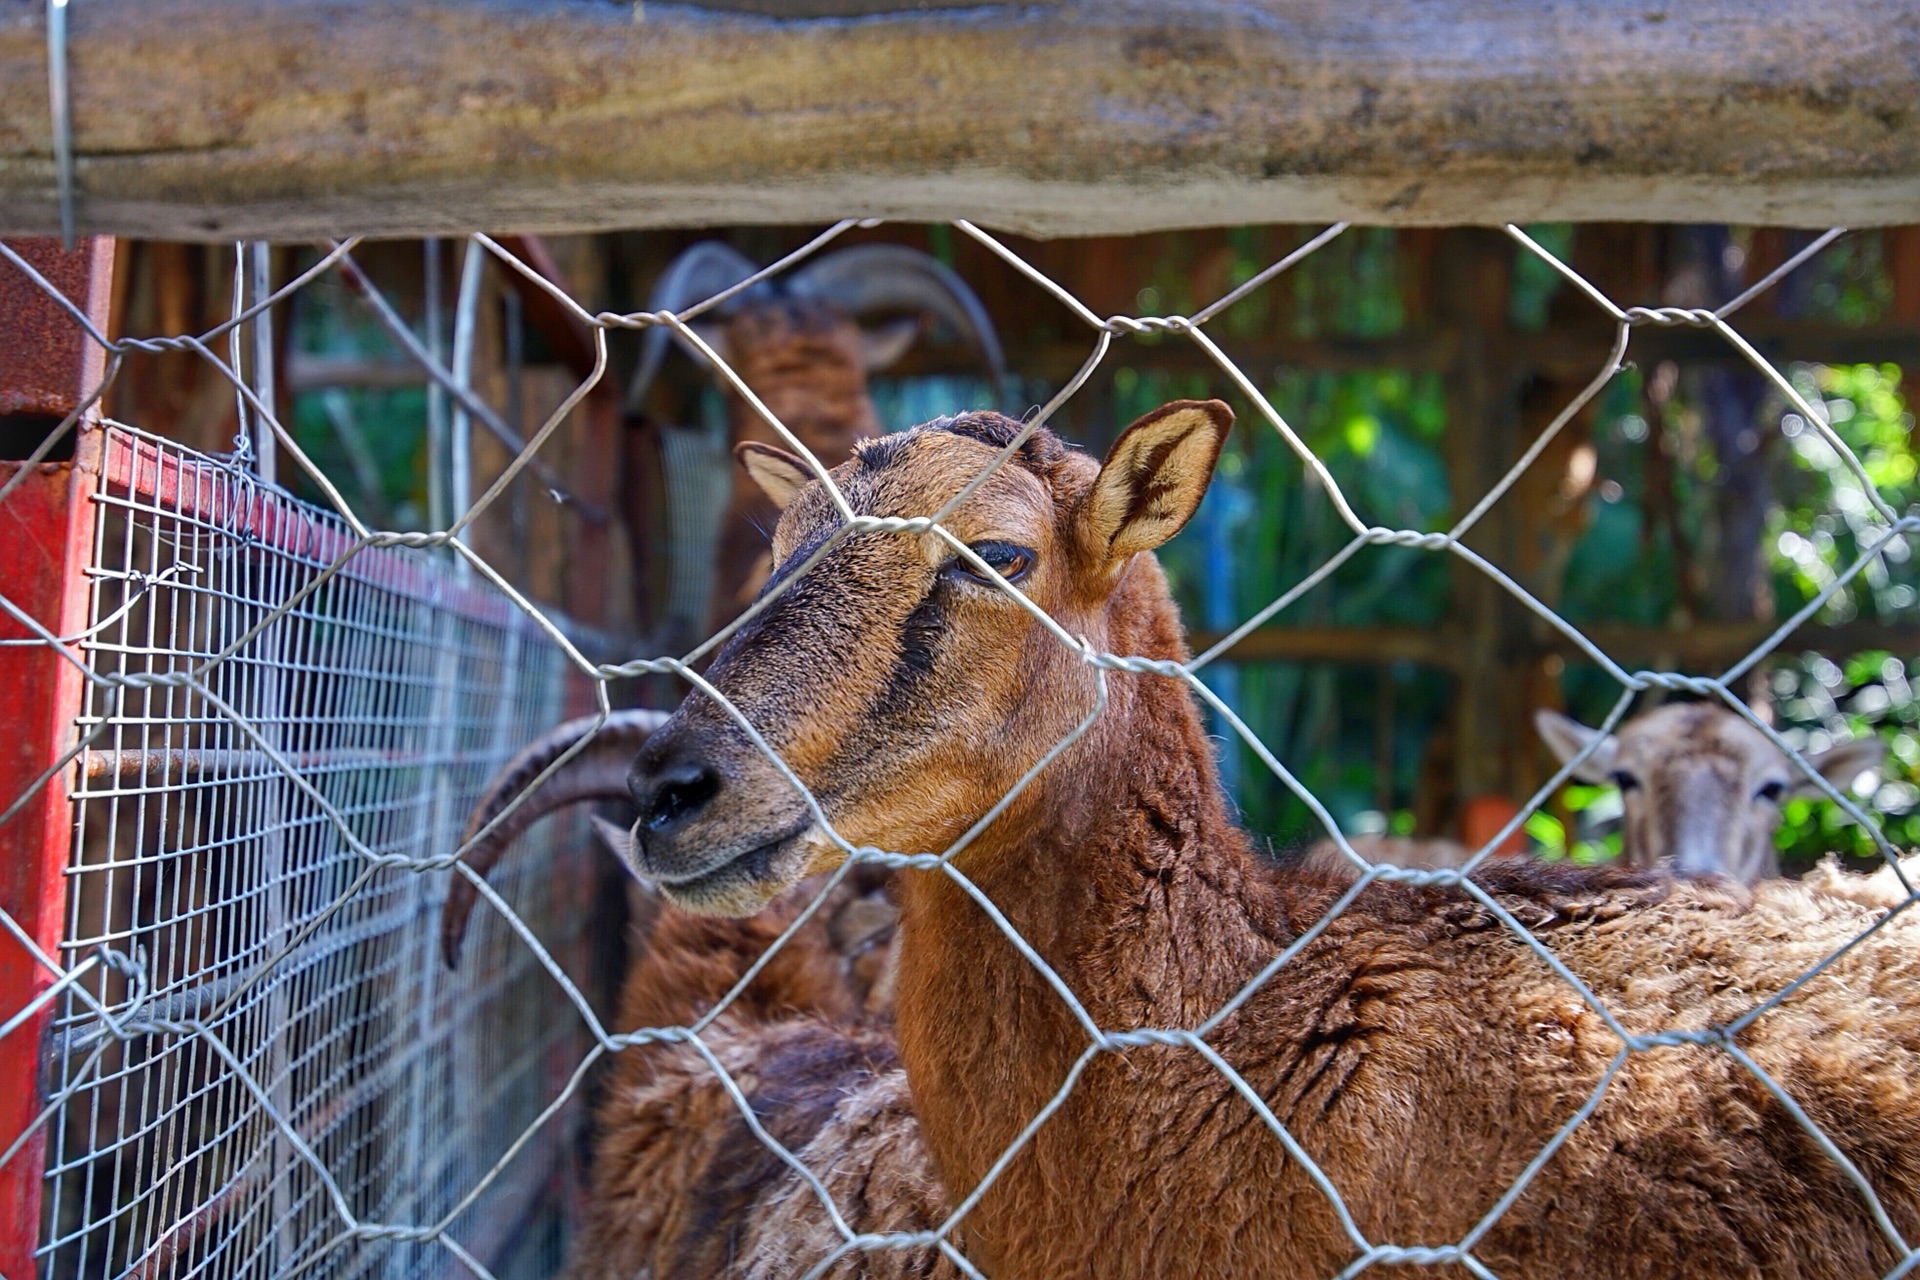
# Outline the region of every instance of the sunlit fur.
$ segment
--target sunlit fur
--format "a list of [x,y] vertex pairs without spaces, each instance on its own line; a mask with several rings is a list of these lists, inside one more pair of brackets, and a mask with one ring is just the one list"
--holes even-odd
[[[1600,736],[1600,744],[1575,772],[1585,782],[1620,785],[1624,809],[1621,863],[1629,868],[1670,870],[1685,876],[1722,875],[1747,884],[1781,874],[1774,839],[1786,801],[1796,796],[1821,797],[1825,795],[1765,734],[1727,707],[1710,703],[1666,704],[1630,720],[1611,736],[1545,711],[1536,717],[1542,736],[1563,760],[1571,759],[1587,741]],[[1870,737],[1810,755],[1810,762],[1844,793],[1859,774],[1879,764],[1883,746]]]
[[[1373,1241],[1436,1246],[1461,1240],[1590,1094],[1621,1045],[1598,1015],[1486,906],[1455,889],[1373,884],[1207,1037],[1344,1193],[1357,1228]],[[911,853],[942,850],[1093,705],[1094,673],[1003,593],[943,572],[950,551],[928,534],[867,534],[836,548],[723,651],[710,678],[787,760],[845,839]],[[1190,1028],[1219,1008],[1332,906],[1348,881],[1262,860],[1230,821],[1194,698],[1171,678],[1115,672],[1101,719],[955,860],[1103,1028]],[[1473,1250],[1495,1274],[1518,1276],[1859,1276],[1884,1274],[1897,1260],[1852,1184],[1750,1073],[1712,1045],[1674,1045],[1631,1055],[1591,1114]],[[1191,1048],[1151,1045],[1100,1056],[964,1222],[966,1250],[994,1277],[1327,1276],[1359,1253],[1320,1189],[1228,1081]],[[1884,912],[1785,882],[1739,887],[1508,861],[1481,874],[1481,884],[1634,1032],[1705,1029],[1735,1017],[1859,935]],[[1057,992],[962,887],[936,870],[903,876],[896,1036],[927,1146],[951,1197],[966,1194],[1057,1090],[1089,1040]],[[1738,1043],[1852,1159],[1910,1240],[1920,1233],[1920,929],[1905,912],[1739,1034]],[[962,539],[1013,541],[1038,553],[1021,590],[1096,649],[1161,659],[1186,657],[1179,620],[1151,555],[1108,556],[1116,537],[1086,520],[1097,464],[1041,432],[949,522]],[[696,694],[636,761],[636,785],[677,759],[709,762],[723,782],[696,814],[640,838],[632,856],[689,906],[745,910],[833,858],[801,800],[718,706]],[[858,513],[923,516],[983,468],[1016,424],[972,414],[869,445],[835,474]],[[840,521],[818,485],[789,504],[775,544],[783,565],[805,557]],[[1196,501],[1205,478],[1128,465],[1148,517],[1160,484]]]

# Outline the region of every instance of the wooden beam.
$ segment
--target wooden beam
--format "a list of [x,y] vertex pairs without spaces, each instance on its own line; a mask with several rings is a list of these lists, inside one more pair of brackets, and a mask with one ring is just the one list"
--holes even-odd
[[[542,335],[556,360],[582,381],[591,375],[596,362],[596,350],[591,330],[551,294],[518,271],[502,267],[504,283],[520,297],[527,324]],[[549,282],[565,291],[568,286],[564,274],[545,242],[537,236],[505,236],[501,246]],[[592,387],[589,395],[617,395],[617,381],[610,374]]]
[[329,388],[362,388],[385,389],[426,386],[430,376],[416,363],[397,359],[326,355],[293,351],[282,366],[281,384],[290,393]]
[[[1364,627],[1274,627],[1256,628],[1223,656],[1230,661],[1325,662],[1353,665],[1382,665],[1406,661],[1445,670],[1458,670],[1466,658],[1463,636],[1454,628]],[[1772,633],[1768,625],[1751,622],[1703,623],[1684,629],[1596,623],[1582,632],[1605,653],[1631,670],[1657,664],[1692,672],[1710,672],[1736,663]],[[1817,652],[1832,656],[1884,649],[1898,655],[1920,655],[1920,626],[1857,621],[1841,624],[1803,626],[1780,646],[1781,653]],[[1536,637],[1525,645],[1537,654],[1554,653],[1574,661],[1586,661],[1583,651],[1556,632]],[[1196,631],[1189,639],[1195,653],[1217,644],[1222,635]]]
[[[1459,519],[1493,487],[1510,459],[1525,446],[1517,438],[1517,371],[1506,365],[1505,344],[1516,246],[1491,231],[1463,227],[1446,233],[1434,264],[1437,315],[1442,325],[1462,334],[1461,350],[1444,383],[1447,417],[1444,455],[1453,503],[1450,519]],[[1462,654],[1453,691],[1455,801],[1461,805],[1483,795],[1512,794],[1506,729],[1515,719],[1508,704],[1516,700],[1511,656],[1524,629],[1516,605],[1488,575],[1458,557],[1447,557]],[[1463,543],[1498,565],[1515,562],[1518,509],[1510,500],[1492,505],[1462,537]]]
[[[1297,337],[1278,332],[1253,339],[1220,338],[1219,346],[1259,385],[1275,370],[1356,371],[1399,369],[1420,372],[1447,371],[1457,357],[1462,343],[1459,330],[1424,327],[1381,337]],[[1857,327],[1822,322],[1788,321],[1742,312],[1731,320],[1736,330],[1765,357],[1782,367],[1793,360],[1831,364],[1888,363],[1920,369],[1920,323],[1886,322]],[[1504,334],[1500,349],[1503,363],[1511,369],[1589,378],[1603,366],[1612,346],[1613,330],[1602,323]],[[1646,368],[1668,359],[1682,364],[1745,363],[1745,357],[1717,333],[1700,328],[1636,328],[1627,357]],[[1107,358],[1108,364],[1148,364],[1168,370],[1211,370],[1219,367],[1199,346],[1181,337],[1164,337],[1148,349],[1127,341],[1117,343]],[[1060,385],[1085,361],[1092,339],[1067,339],[1018,348],[1012,354],[1021,372]],[[913,352],[889,373],[973,373],[978,363],[946,351]]]
[[[1657,664],[1692,671],[1715,671],[1736,663],[1770,635],[1777,623],[1735,621],[1727,622],[1700,622],[1682,631],[1600,623],[1583,629],[1583,633],[1601,650],[1629,669]],[[1802,626],[1779,647],[1782,653],[1818,652],[1831,656],[1883,649],[1904,656],[1920,655],[1920,626],[1856,621],[1842,624]],[[1547,641],[1552,650],[1574,661],[1585,658],[1575,646],[1555,634]]]
[[[1095,0],[947,9],[909,0],[809,0],[800,16],[583,0],[93,0],[67,9],[80,228],[165,239],[307,238],[350,231],[392,235],[818,221],[850,214],[908,220],[960,217],[1044,236],[1330,219],[1423,225],[1554,219],[1867,225],[1910,220],[1920,195],[1920,33],[1907,0],[1599,0],[1578,6],[1507,0],[1415,5],[1347,0]],[[0,233],[48,232],[58,223],[43,5],[0,7]]]
[[[1460,637],[1450,631],[1397,627],[1279,627],[1256,628],[1222,656],[1228,661],[1324,662],[1351,665],[1384,665],[1404,661],[1447,670],[1456,669],[1461,661]],[[1222,634],[1202,631],[1190,634],[1190,645],[1197,654],[1219,642]]]

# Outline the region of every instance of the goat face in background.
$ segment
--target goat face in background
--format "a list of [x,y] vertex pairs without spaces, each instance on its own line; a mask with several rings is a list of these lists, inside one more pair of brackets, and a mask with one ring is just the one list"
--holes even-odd
[[[949,330],[977,356],[1001,400],[1006,396],[1006,366],[991,320],[979,300],[957,274],[926,253],[899,245],[871,244],[824,253],[781,277],[757,282],[691,324],[700,338],[807,451],[829,468],[848,460],[856,441],[878,435],[882,428],[869,394],[868,376],[897,362],[921,336],[938,328]],[[779,513],[745,475],[735,473],[728,509],[721,519],[704,628],[717,630],[749,603],[770,576],[767,537]],[[680,311],[743,283],[759,269],[725,243],[708,241],[693,245],[667,266],[649,298],[649,311]],[[638,412],[662,368],[671,340],[677,339],[726,392],[729,438],[734,447],[751,441],[779,447],[785,439],[684,336],[661,326],[650,331],[627,399],[629,411]]]
[[[783,511],[775,539],[774,597],[722,649],[707,677],[812,792],[835,829],[853,844],[910,852],[942,850],[967,830],[1096,705],[1096,675],[1004,589],[935,533],[863,532],[845,536],[807,567],[844,522],[827,494],[797,457],[750,444],[742,462]],[[1158,566],[1141,552],[1172,535],[1196,508],[1232,416],[1219,402],[1177,402],[1145,417],[1120,438],[1104,467],[1038,431],[942,524],[1015,589],[1095,648],[1134,648],[1133,626],[1176,630],[1152,637],[1156,651],[1178,646],[1177,624],[1162,610],[1128,605],[1165,596]],[[724,707],[696,691],[639,753],[629,782],[641,814],[630,850],[637,869],[681,906],[707,912],[749,913],[781,889],[838,859],[809,806]],[[833,476],[859,515],[913,518],[935,512],[990,465],[1021,429],[1002,415],[975,412],[865,444]],[[997,820],[1009,831],[1037,818],[1016,801]]]
[[[745,309],[705,337],[775,417],[824,465],[832,467],[848,459],[858,441],[880,435],[882,429],[869,393],[868,375],[895,362],[916,338],[920,325],[912,320],[867,330],[833,303],[811,299],[774,301]],[[772,569],[766,539],[780,512],[742,469],[735,468],[728,510],[721,528],[709,625],[716,630],[745,607],[768,581]],[[781,446],[782,440],[769,420],[736,396],[728,396],[731,442]]]
[[[1799,796],[1820,797],[1825,794],[1806,773],[1752,724],[1725,707],[1703,703],[1666,705],[1631,720],[1615,734],[1604,734],[1550,710],[1536,712],[1536,727],[1563,764],[1598,739],[1596,749],[1573,772],[1583,782],[1619,786],[1624,808],[1622,862],[1633,869],[1667,869],[1684,876],[1724,875],[1748,884],[1780,874],[1774,840],[1786,800]],[[1808,754],[1808,763],[1843,793],[1883,759],[1884,745],[1874,737]]]
[[[856,441],[882,433],[868,390],[868,374],[887,368],[903,355],[919,333],[920,323],[909,320],[867,330],[836,305],[825,301],[783,299],[747,308],[703,335],[780,422],[829,466],[847,459]],[[750,439],[778,447],[783,442],[762,416],[747,410],[735,425],[737,443]]]

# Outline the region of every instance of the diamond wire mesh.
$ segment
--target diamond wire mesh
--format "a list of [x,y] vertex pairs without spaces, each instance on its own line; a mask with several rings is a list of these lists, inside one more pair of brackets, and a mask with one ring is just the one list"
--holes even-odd
[[[1366,863],[1322,806],[1197,673],[1368,545],[1401,545],[1461,557],[1568,639],[1621,686],[1609,730],[1638,691],[1658,685],[1721,700],[1774,741],[1825,794],[1871,831],[1911,902],[1913,889],[1876,824],[1735,696],[1732,687],[1892,541],[1920,528],[1883,502],[1848,445],[1729,321],[1839,233],[1829,233],[1718,310],[1619,306],[1516,227],[1507,232],[1584,294],[1616,327],[1611,356],[1500,480],[1444,533],[1369,525],[1281,414],[1205,331],[1209,320],[1343,233],[1337,224],[1193,316],[1100,316],[978,227],[954,224],[1069,309],[1091,335],[1086,363],[1027,424],[1036,430],[1085,384],[1118,335],[1168,334],[1195,342],[1318,479],[1353,534],[1344,548],[1201,655],[1181,664],[1093,650],[1003,581],[999,586],[1097,674],[1098,704],[953,846],[936,854],[855,847],[840,837],[791,769],[695,669],[745,618],[683,655],[595,665],[457,535],[503,491],[606,371],[607,331],[668,325],[803,456],[804,447],[687,323],[861,224],[847,220],[749,280],[680,313],[591,313],[484,235],[472,242],[549,293],[595,334],[596,369],[533,435],[511,467],[444,531],[396,535],[367,528],[212,344],[265,304],[206,334],[101,343],[125,350],[192,349],[217,367],[337,509],[295,514],[332,535],[293,552],[224,523],[107,487],[99,499],[92,626],[82,638],[38,637],[88,666],[89,702],[75,759],[77,820],[68,939],[57,955],[36,957],[59,982],[48,1170],[51,1211],[41,1253],[50,1274],[87,1274],[160,1260],[139,1274],[413,1273],[440,1251],[487,1275],[459,1238],[465,1210],[510,1182],[596,1059],[657,1043],[685,1044],[704,1058],[748,1124],[827,1211],[843,1242],[806,1274],[822,1275],[857,1250],[938,1247],[958,1271],[979,1274],[951,1243],[953,1231],[1100,1055],[1148,1044],[1186,1046],[1222,1075],[1326,1194],[1355,1249],[1346,1276],[1383,1263],[1453,1264],[1489,1276],[1472,1248],[1601,1100],[1629,1055],[1669,1044],[1713,1045],[1751,1072],[1851,1180],[1907,1273],[1919,1261],[1858,1169],[1731,1038],[1834,961],[1832,955],[1725,1027],[1635,1034],[1486,890],[1467,878],[1581,763],[1571,760],[1460,870],[1418,871]],[[1088,1045],[1054,1096],[939,1226],[925,1232],[861,1234],[838,1210],[820,1177],[761,1129],[740,1089],[703,1038],[746,983],[691,1026],[608,1029],[566,975],[531,861],[496,889],[459,862],[454,827],[488,771],[552,717],[563,663],[598,682],[602,715],[611,681],[673,672],[716,699],[794,787],[850,859],[950,877],[975,899],[1083,1026]],[[1407,1246],[1367,1239],[1331,1183],[1260,1097],[1205,1040],[1378,879],[1448,886],[1477,900],[1578,994],[1622,1044],[1597,1086],[1470,1233],[1454,1244]],[[1711,329],[1754,366],[1844,461],[1883,528],[1876,543],[1761,645],[1717,678],[1625,669],[1461,540],[1575,414],[1621,371],[1634,328],[1671,324]],[[1100,715],[1109,670],[1155,675],[1187,684],[1316,815],[1361,874],[1352,888],[1207,1019],[1187,1028],[1103,1028],[952,859]],[[505,926],[460,1008],[436,987],[422,925],[452,873],[468,876]],[[911,520],[859,516],[810,457],[845,520],[837,535],[748,612],[757,613],[849,535],[930,532],[988,576],[992,571],[940,523],[1012,455],[1018,440],[940,509]],[[114,426],[114,442],[204,476],[248,510],[295,510],[235,468]],[[593,1040],[557,1089],[521,1069],[566,1030],[543,1010],[546,981],[558,984]],[[456,574],[408,548],[444,547],[520,612],[459,613],[432,589]],[[118,762],[157,749],[200,754],[202,779]],[[427,351],[409,344],[432,378],[479,417],[487,409]],[[274,295],[276,301],[351,258],[347,241]],[[473,1117],[503,1111],[527,1121],[480,1135]]]

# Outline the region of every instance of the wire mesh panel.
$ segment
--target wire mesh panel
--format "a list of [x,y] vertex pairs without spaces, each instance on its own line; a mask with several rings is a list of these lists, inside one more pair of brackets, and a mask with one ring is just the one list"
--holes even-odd
[[[545,997],[546,977],[527,950],[490,933],[456,992],[449,991],[432,930],[446,881],[408,868],[456,844],[477,787],[563,706],[560,652],[504,602],[481,595],[452,565],[407,548],[368,549],[335,567],[346,542],[341,521],[261,486],[242,470],[117,425],[108,430],[94,521],[90,626],[74,643],[95,675],[138,682],[93,685],[82,719],[63,966],[88,973],[58,1001],[46,1085],[60,1107],[50,1122],[43,1271],[48,1277],[283,1275],[339,1233],[338,1200],[363,1219],[412,1223],[446,1215],[549,1100],[554,1065],[578,1062],[580,1021]],[[575,950],[582,916],[555,839],[506,892],[559,955]],[[438,1274],[444,1253],[366,1240],[327,1258],[328,1275]],[[555,1162],[542,1148],[478,1199],[475,1215],[525,1221]],[[175,681],[204,668],[199,688]]]
[[[77,816],[65,941],[41,963],[53,980],[44,1268],[50,1276],[487,1273],[475,1252],[549,1176],[559,1112],[601,1058],[681,1072],[689,1103],[654,1133],[654,1179],[604,1183],[587,1264],[614,1266],[627,1224],[669,1202],[733,1264],[774,1214],[814,1213],[762,1258],[773,1274],[822,1275],[916,1251],[944,1274],[982,1274],[970,1243],[1038,1221],[1057,1275],[1102,1248],[1182,1273],[1181,1240],[1237,1237],[1227,1211],[1250,1203],[1245,1262],[1264,1275],[1295,1247],[1270,1188],[1282,1186],[1331,1275],[1402,1263],[1494,1274],[1481,1254],[1538,1245],[1501,1234],[1540,1185],[1576,1195],[1580,1162],[1622,1159],[1621,1112],[1676,1113],[1644,1073],[1679,1056],[1713,1096],[1691,1099],[1699,1139],[1745,1124],[1812,1190],[1861,1272],[1909,1273],[1920,1173],[1905,1159],[1920,1127],[1896,1080],[1865,1099],[1795,1067],[1841,1024],[1893,1055],[1920,1055],[1911,1009],[1912,883],[1868,814],[1738,697],[1734,686],[1891,545],[1920,530],[1920,512],[1895,509],[1827,418],[1735,329],[1735,314],[1829,242],[1825,237],[1717,309],[1643,306],[1609,297],[1516,227],[1511,240],[1590,302],[1614,335],[1606,361],[1482,493],[1459,494],[1442,528],[1394,528],[1360,512],[1296,429],[1207,330],[1219,315],[1343,234],[1334,226],[1190,315],[1102,316],[982,229],[955,224],[1081,325],[1088,346],[1080,370],[1025,418],[961,418],[829,473],[690,323],[853,228],[847,221],[768,269],[675,312],[595,313],[484,235],[466,249],[532,281],[592,340],[592,370],[470,507],[430,534],[370,529],[273,417],[268,401],[211,347],[248,317],[194,338],[122,339],[113,351],[189,348],[216,366],[336,510],[307,509],[260,485],[239,460],[207,459],[117,425],[107,431],[95,508],[89,626],[38,641],[85,660],[89,690],[72,752]],[[1832,895],[1615,881],[1482,876],[1501,845],[1601,744],[1593,738],[1490,839],[1437,868],[1374,862],[1206,678],[1236,641],[1381,546],[1452,557],[1556,633],[1619,688],[1608,731],[1649,688],[1704,696],[1780,756],[1784,786],[1807,785],[1873,831],[1890,873]],[[608,1024],[578,991],[581,869],[522,855],[484,886],[461,825],[489,777],[558,718],[569,669],[596,681],[601,710],[540,771],[519,771],[489,826],[531,800],[610,724],[608,687],[646,675],[682,678],[737,774],[758,779],[740,821],[753,839],[650,863],[647,848],[722,790],[716,776],[683,774],[625,851],[679,900],[740,911],[832,864],[818,906],[864,871],[888,870],[924,909],[896,955],[902,991],[960,993],[919,1039],[921,1075],[872,1118],[915,1201],[869,1197],[873,1150],[782,1124],[783,1041],[742,992],[819,937],[811,907],[761,932],[717,933],[739,966],[659,1025]],[[1626,669],[1467,540],[1577,412],[1623,371],[1636,330],[1684,326],[1723,340],[1832,453],[1862,528],[1859,557],[1755,649],[1717,676]],[[745,615],[689,651],[594,663],[460,537],[606,375],[609,331],[669,328],[798,455],[758,455],[807,532]],[[1116,494],[1043,489],[1085,461],[1042,431],[1122,339],[1191,341],[1322,489],[1348,540],[1202,653],[1189,655],[1152,574],[1129,580],[1155,625],[1124,628],[1101,610],[1132,562],[1069,592],[993,528],[1045,490],[1042,533],[1166,520],[1167,492],[1205,487],[1226,411],[1190,403],[1173,411],[1210,450],[1171,437],[1114,467]],[[1526,969],[1527,1033],[1585,1055],[1540,1087],[1558,1110],[1526,1134],[1473,1126],[1466,1086],[1410,1076],[1395,1106],[1355,1117],[1367,1090],[1341,1078],[1309,1107],[1285,1091],[1370,1036],[1386,1059],[1451,1065],[1518,1017],[1492,983]],[[1381,900],[1494,975],[1479,989],[1450,988],[1460,1019],[1332,1028],[1305,1050],[1284,1017],[1256,1044],[1241,1033],[1305,972],[1340,972],[1344,999],[1419,1007],[1365,956],[1337,954]],[[1338,880],[1259,860],[1225,818],[1196,709],[1204,705],[1325,827]],[[1653,935],[1667,893],[1703,920],[1672,924],[1724,942],[1710,1000],[1676,1011],[1642,971],[1566,942],[1570,917]],[[974,691],[1011,667],[945,654],[935,575],[990,598],[1001,648],[1054,682],[956,746]],[[1171,1186],[1189,1145],[1168,1117],[1185,1104],[1232,1135],[1203,1156],[1218,1194],[1101,1222],[1098,1189]],[[1458,1110],[1435,1157],[1448,1184],[1375,1197],[1402,1152],[1353,1153],[1424,1106]],[[452,979],[429,942],[449,882],[489,894],[483,943]],[[1070,936],[1110,903],[1069,877],[1020,864],[1024,841],[1139,889],[1094,948]],[[1161,765],[1172,779],[1120,840],[1085,794]],[[857,1067],[827,1081],[834,1106],[901,1079],[883,1030],[862,1029]],[[466,412],[492,411],[417,342],[409,351]],[[967,465],[915,466],[913,449],[943,429]],[[1131,1146],[1081,1147],[1115,1115],[1140,1115]],[[1747,937],[1736,922],[1790,909],[1793,927]],[[342,243],[280,293],[352,263]],[[1177,918],[1176,888],[1229,909]],[[948,1126],[939,1160],[920,1141],[920,1117]],[[944,749],[942,777],[912,773],[930,741]],[[684,1172],[716,1148],[725,1159],[707,1182]],[[945,685],[915,684],[944,660],[960,668]],[[956,1116],[984,1136],[952,1142]]]

